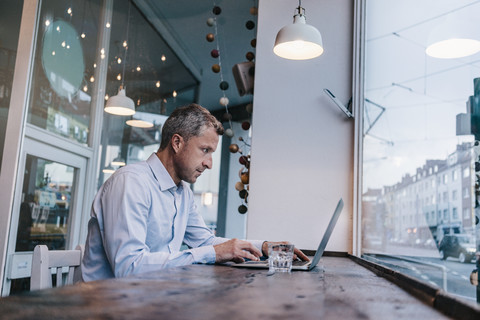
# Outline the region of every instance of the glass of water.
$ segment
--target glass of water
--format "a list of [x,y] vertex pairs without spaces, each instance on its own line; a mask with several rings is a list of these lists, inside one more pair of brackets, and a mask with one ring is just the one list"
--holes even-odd
[[282,272],[291,272],[294,252],[294,244],[288,244],[270,243],[268,248],[269,256],[268,260],[269,262],[269,273]]

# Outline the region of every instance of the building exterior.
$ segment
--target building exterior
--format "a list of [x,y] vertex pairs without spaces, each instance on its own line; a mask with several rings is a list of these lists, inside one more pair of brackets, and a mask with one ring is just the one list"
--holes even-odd
[[382,240],[392,243],[423,246],[431,243],[432,238],[438,244],[445,234],[460,233],[474,234],[475,228],[474,210],[475,206],[475,195],[474,190],[475,182],[473,150],[471,143],[462,143],[444,160],[427,160],[423,166],[417,169],[415,175],[406,174],[399,183],[376,190],[368,190],[363,197],[364,223],[364,233],[382,235]]

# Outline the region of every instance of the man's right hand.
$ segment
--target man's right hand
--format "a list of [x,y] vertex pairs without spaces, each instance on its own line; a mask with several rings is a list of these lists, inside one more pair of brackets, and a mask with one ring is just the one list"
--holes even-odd
[[230,261],[233,261],[239,263],[243,262],[247,259],[258,261],[260,256],[263,254],[254,246],[250,242],[237,239],[233,239],[218,245],[215,245],[214,247],[216,255],[216,262],[219,263]]

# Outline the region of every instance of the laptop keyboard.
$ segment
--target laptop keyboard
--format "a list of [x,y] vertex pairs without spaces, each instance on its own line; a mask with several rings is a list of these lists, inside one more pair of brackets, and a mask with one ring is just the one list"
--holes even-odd
[[295,260],[292,262],[292,266],[302,266],[307,264],[311,262],[309,261],[303,261],[299,260]]

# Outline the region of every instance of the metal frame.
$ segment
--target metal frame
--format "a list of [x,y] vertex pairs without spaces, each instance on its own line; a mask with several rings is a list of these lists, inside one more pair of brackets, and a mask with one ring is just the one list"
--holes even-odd
[[[9,235],[11,215],[13,205],[15,188],[21,148],[23,142],[25,118],[28,93],[28,83],[31,75],[33,60],[33,52],[35,41],[35,31],[37,28],[37,16],[40,0],[25,0],[22,14],[14,75],[5,138],[8,143],[5,143],[2,163],[0,175],[0,208],[0,236],[0,258],[0,279],[4,279],[6,262],[7,246]],[[2,285],[2,294],[4,289]]]
[[362,175],[363,157],[363,133],[364,87],[365,71],[364,73],[365,41],[365,28],[366,0],[357,0],[354,5],[354,21],[353,54],[352,94],[353,98],[354,114],[355,123],[354,130],[354,168],[353,217],[352,254],[356,256],[361,256],[362,231],[361,229],[362,223],[362,183],[363,179]]

